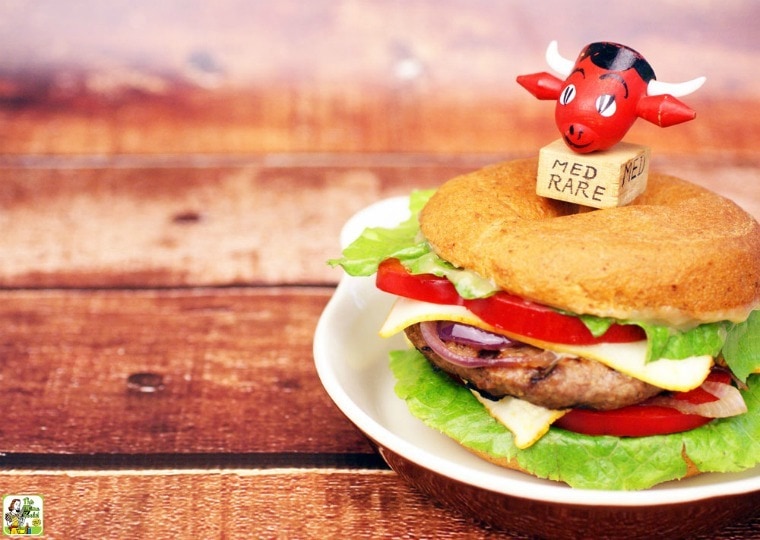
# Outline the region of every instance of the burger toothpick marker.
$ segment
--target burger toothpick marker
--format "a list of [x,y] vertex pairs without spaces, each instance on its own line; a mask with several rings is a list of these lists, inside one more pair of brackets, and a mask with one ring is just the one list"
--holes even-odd
[[638,117],[663,127],[667,127],[694,119],[697,113],[676,98],[695,92],[706,80],[702,77],[676,84],[657,81],[652,67],[638,52],[624,45],[607,42],[591,43],[583,49],[575,62],[561,57],[555,40],[547,47],[546,56],[547,64],[565,79],[544,72],[518,76],[516,81],[540,100],[556,100],[555,120],[562,137],[540,150],[536,189],[538,195],[597,208],[621,206],[629,203],[646,189],[651,151],[646,146],[620,142]]

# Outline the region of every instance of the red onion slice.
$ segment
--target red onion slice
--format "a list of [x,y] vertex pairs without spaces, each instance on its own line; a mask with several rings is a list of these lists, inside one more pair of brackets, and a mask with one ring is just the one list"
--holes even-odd
[[[553,364],[559,358],[554,352],[537,349],[531,347],[529,353],[515,354],[504,357],[481,357],[477,355],[478,346],[469,346],[469,350],[474,351],[474,355],[463,354],[448,347],[444,341],[440,338],[438,330],[438,321],[420,322],[420,331],[428,346],[441,358],[455,365],[468,368],[479,367],[514,366],[544,368]],[[511,341],[507,348],[516,348],[516,343]]]
[[440,321],[437,326],[438,334],[442,341],[447,342],[454,342],[475,347],[475,348],[487,350],[500,350],[511,346],[515,346],[517,343],[503,335],[496,334],[470,325],[458,323],[451,321]]
[[747,413],[747,407],[739,390],[730,384],[721,383],[709,381],[705,381],[702,385],[702,389],[718,398],[716,401],[696,404],[666,396],[658,396],[650,401],[651,405],[656,405],[673,408],[685,414],[693,414],[708,418],[724,418]]

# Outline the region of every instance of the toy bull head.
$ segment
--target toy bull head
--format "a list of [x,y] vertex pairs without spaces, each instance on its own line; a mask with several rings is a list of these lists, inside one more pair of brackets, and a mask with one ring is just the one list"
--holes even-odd
[[519,76],[516,81],[540,100],[556,100],[555,122],[569,148],[578,153],[587,153],[612,147],[620,141],[639,117],[663,127],[667,127],[693,119],[697,115],[694,111],[676,98],[693,93],[705,82],[704,76],[678,84],[658,82],[648,62],[636,51],[623,45],[606,42],[592,43],[584,48],[575,63],[559,55],[556,40],[547,47],[546,59],[551,68],[565,77],[564,81],[546,72]]

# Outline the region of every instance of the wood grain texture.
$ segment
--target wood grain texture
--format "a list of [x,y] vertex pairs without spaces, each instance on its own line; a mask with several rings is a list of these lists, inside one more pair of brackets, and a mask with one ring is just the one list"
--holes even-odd
[[[753,152],[760,124],[756,102],[760,94],[756,65],[758,5],[750,0],[734,0],[728,5],[706,1],[685,10],[676,3],[643,0],[634,11],[628,5],[593,0],[572,11],[558,0],[538,4],[484,0],[477,2],[413,0],[401,3],[316,0],[306,5],[295,0],[264,4],[226,0],[214,3],[167,1],[157,6],[147,1],[97,3],[85,0],[66,6],[47,0],[20,8],[17,3],[0,4],[0,49],[5,52],[0,74],[0,152],[18,154],[78,153],[323,152],[529,152],[555,139],[551,104],[537,101],[514,82],[517,75],[547,70],[543,55],[549,40],[559,40],[561,52],[571,59],[591,40],[608,39],[634,46],[652,63],[661,81],[682,81],[706,74],[708,86],[686,99],[698,112],[698,121],[664,129],[639,121],[628,140],[649,143],[663,152],[695,151],[695,140],[701,153]],[[740,123],[746,131],[732,129]]]
[[[78,454],[86,463],[88,454],[223,454],[370,453],[368,444],[330,402],[316,375],[311,352],[314,327],[331,291],[327,289],[242,289],[170,291],[19,291],[0,294],[0,326],[3,330],[0,346],[0,379],[3,384],[2,401],[5,421],[0,423],[0,469],[4,454]],[[160,375],[164,388],[151,393],[136,391],[129,383],[129,377],[143,372]]]
[[252,158],[251,163],[231,167],[215,166],[68,168],[40,169],[28,167],[0,169],[0,220],[5,232],[0,238],[0,249],[15,256],[2,258],[0,284],[11,287],[152,286],[305,283],[335,283],[341,274],[327,267],[326,260],[339,254],[338,235],[342,224],[353,212],[387,195],[408,191],[413,186],[428,186],[439,183],[441,174],[453,173],[427,164],[396,167],[368,166],[358,159],[344,165],[290,166],[267,166]]
[[[284,154],[233,158],[201,156],[181,162],[167,158],[101,159],[90,158],[6,160],[6,167],[0,167],[0,252],[13,255],[0,258],[0,287],[152,287],[285,284],[335,284],[342,273],[324,262],[339,255],[338,233],[345,222],[356,211],[385,197],[408,194],[412,189],[435,187],[454,176],[514,155],[475,154],[458,156],[374,154],[305,155]],[[650,168],[689,179],[731,198],[755,216],[760,218],[760,159],[655,155]]]
[[[402,3],[347,0],[280,1],[275,4],[221,0],[211,5],[201,0],[167,0],[157,5],[147,0],[100,2],[81,0],[64,6],[54,0],[40,0],[31,5],[8,1],[0,5],[0,46],[7,51],[4,72],[43,72],[66,67],[69,76],[51,80],[62,95],[77,89],[77,74],[86,73],[82,81],[105,98],[140,89],[147,96],[160,93],[168,76],[175,76],[189,85],[214,89],[259,80],[270,86],[277,81],[317,84],[369,81],[388,88],[478,88],[481,94],[492,88],[514,88],[514,73],[544,65],[543,54],[549,41],[557,38],[566,57],[575,57],[582,46],[594,40],[609,39],[631,45],[642,52],[655,67],[660,80],[683,80],[702,73],[708,76],[715,92],[741,95],[758,88],[755,70],[757,5],[751,0],[731,0],[727,3],[699,2],[686,9],[677,3],[642,0],[636,6],[592,0],[570,9],[558,0],[536,3],[483,0],[477,2],[409,0]],[[14,97],[13,88],[4,88],[7,95]]]
[[[205,153],[312,152],[356,152],[529,153],[555,139],[559,134],[553,122],[553,104],[526,97],[492,97],[473,87],[459,96],[443,90],[422,96],[363,86],[360,82],[350,86],[338,85],[336,89],[276,87],[214,90],[171,88],[164,97],[148,99],[130,94],[104,103],[88,96],[50,106],[48,95],[20,108],[0,108],[0,119],[5,127],[0,134],[0,153],[14,154]],[[736,98],[728,102],[697,97],[688,102],[698,112],[698,120],[663,129],[639,120],[624,140],[652,146],[656,152],[678,153],[754,155],[757,147],[750,142],[760,135],[760,117],[755,98]],[[742,133],[733,128],[742,124]]]
[[[498,531],[478,527],[468,520],[434,504],[404,484],[395,474],[388,472],[356,472],[293,470],[269,471],[219,471],[212,473],[127,472],[120,474],[95,474],[79,471],[58,475],[42,473],[9,479],[7,475],[0,476],[0,487],[23,485],[26,490],[45,493],[46,529],[51,538],[141,538],[149,527],[151,538],[377,538],[423,537],[452,539],[463,538],[504,538]],[[77,520],[63,519],[64,516],[78,516]]]
[[[313,470],[259,470],[186,471],[109,471],[97,472],[72,470],[65,473],[37,472],[0,473],[0,492],[19,491],[44,494],[46,539],[78,538],[85,539],[150,537],[155,538],[269,538],[286,539],[363,538],[526,539],[530,537],[482,525],[432,501],[408,486],[393,472]],[[751,537],[752,531],[760,530],[760,516],[694,539],[699,540],[731,540]],[[589,535],[594,533],[590,522]]]

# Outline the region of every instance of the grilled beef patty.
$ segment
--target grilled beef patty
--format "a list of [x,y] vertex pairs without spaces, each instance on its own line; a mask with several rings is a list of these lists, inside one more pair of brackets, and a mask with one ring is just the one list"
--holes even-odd
[[[550,409],[577,408],[587,408],[599,410],[610,410],[638,403],[661,392],[659,388],[616,371],[599,362],[579,357],[570,357],[523,344],[496,353],[502,358],[520,356],[519,361],[507,366],[479,367],[464,367],[453,364],[434,353],[424,340],[418,323],[405,329],[406,335],[412,343],[431,363],[447,373],[463,379],[486,397],[497,399],[506,396],[513,396]],[[474,347],[450,342],[447,346],[454,348],[461,354],[468,354],[474,357],[483,354]]]

